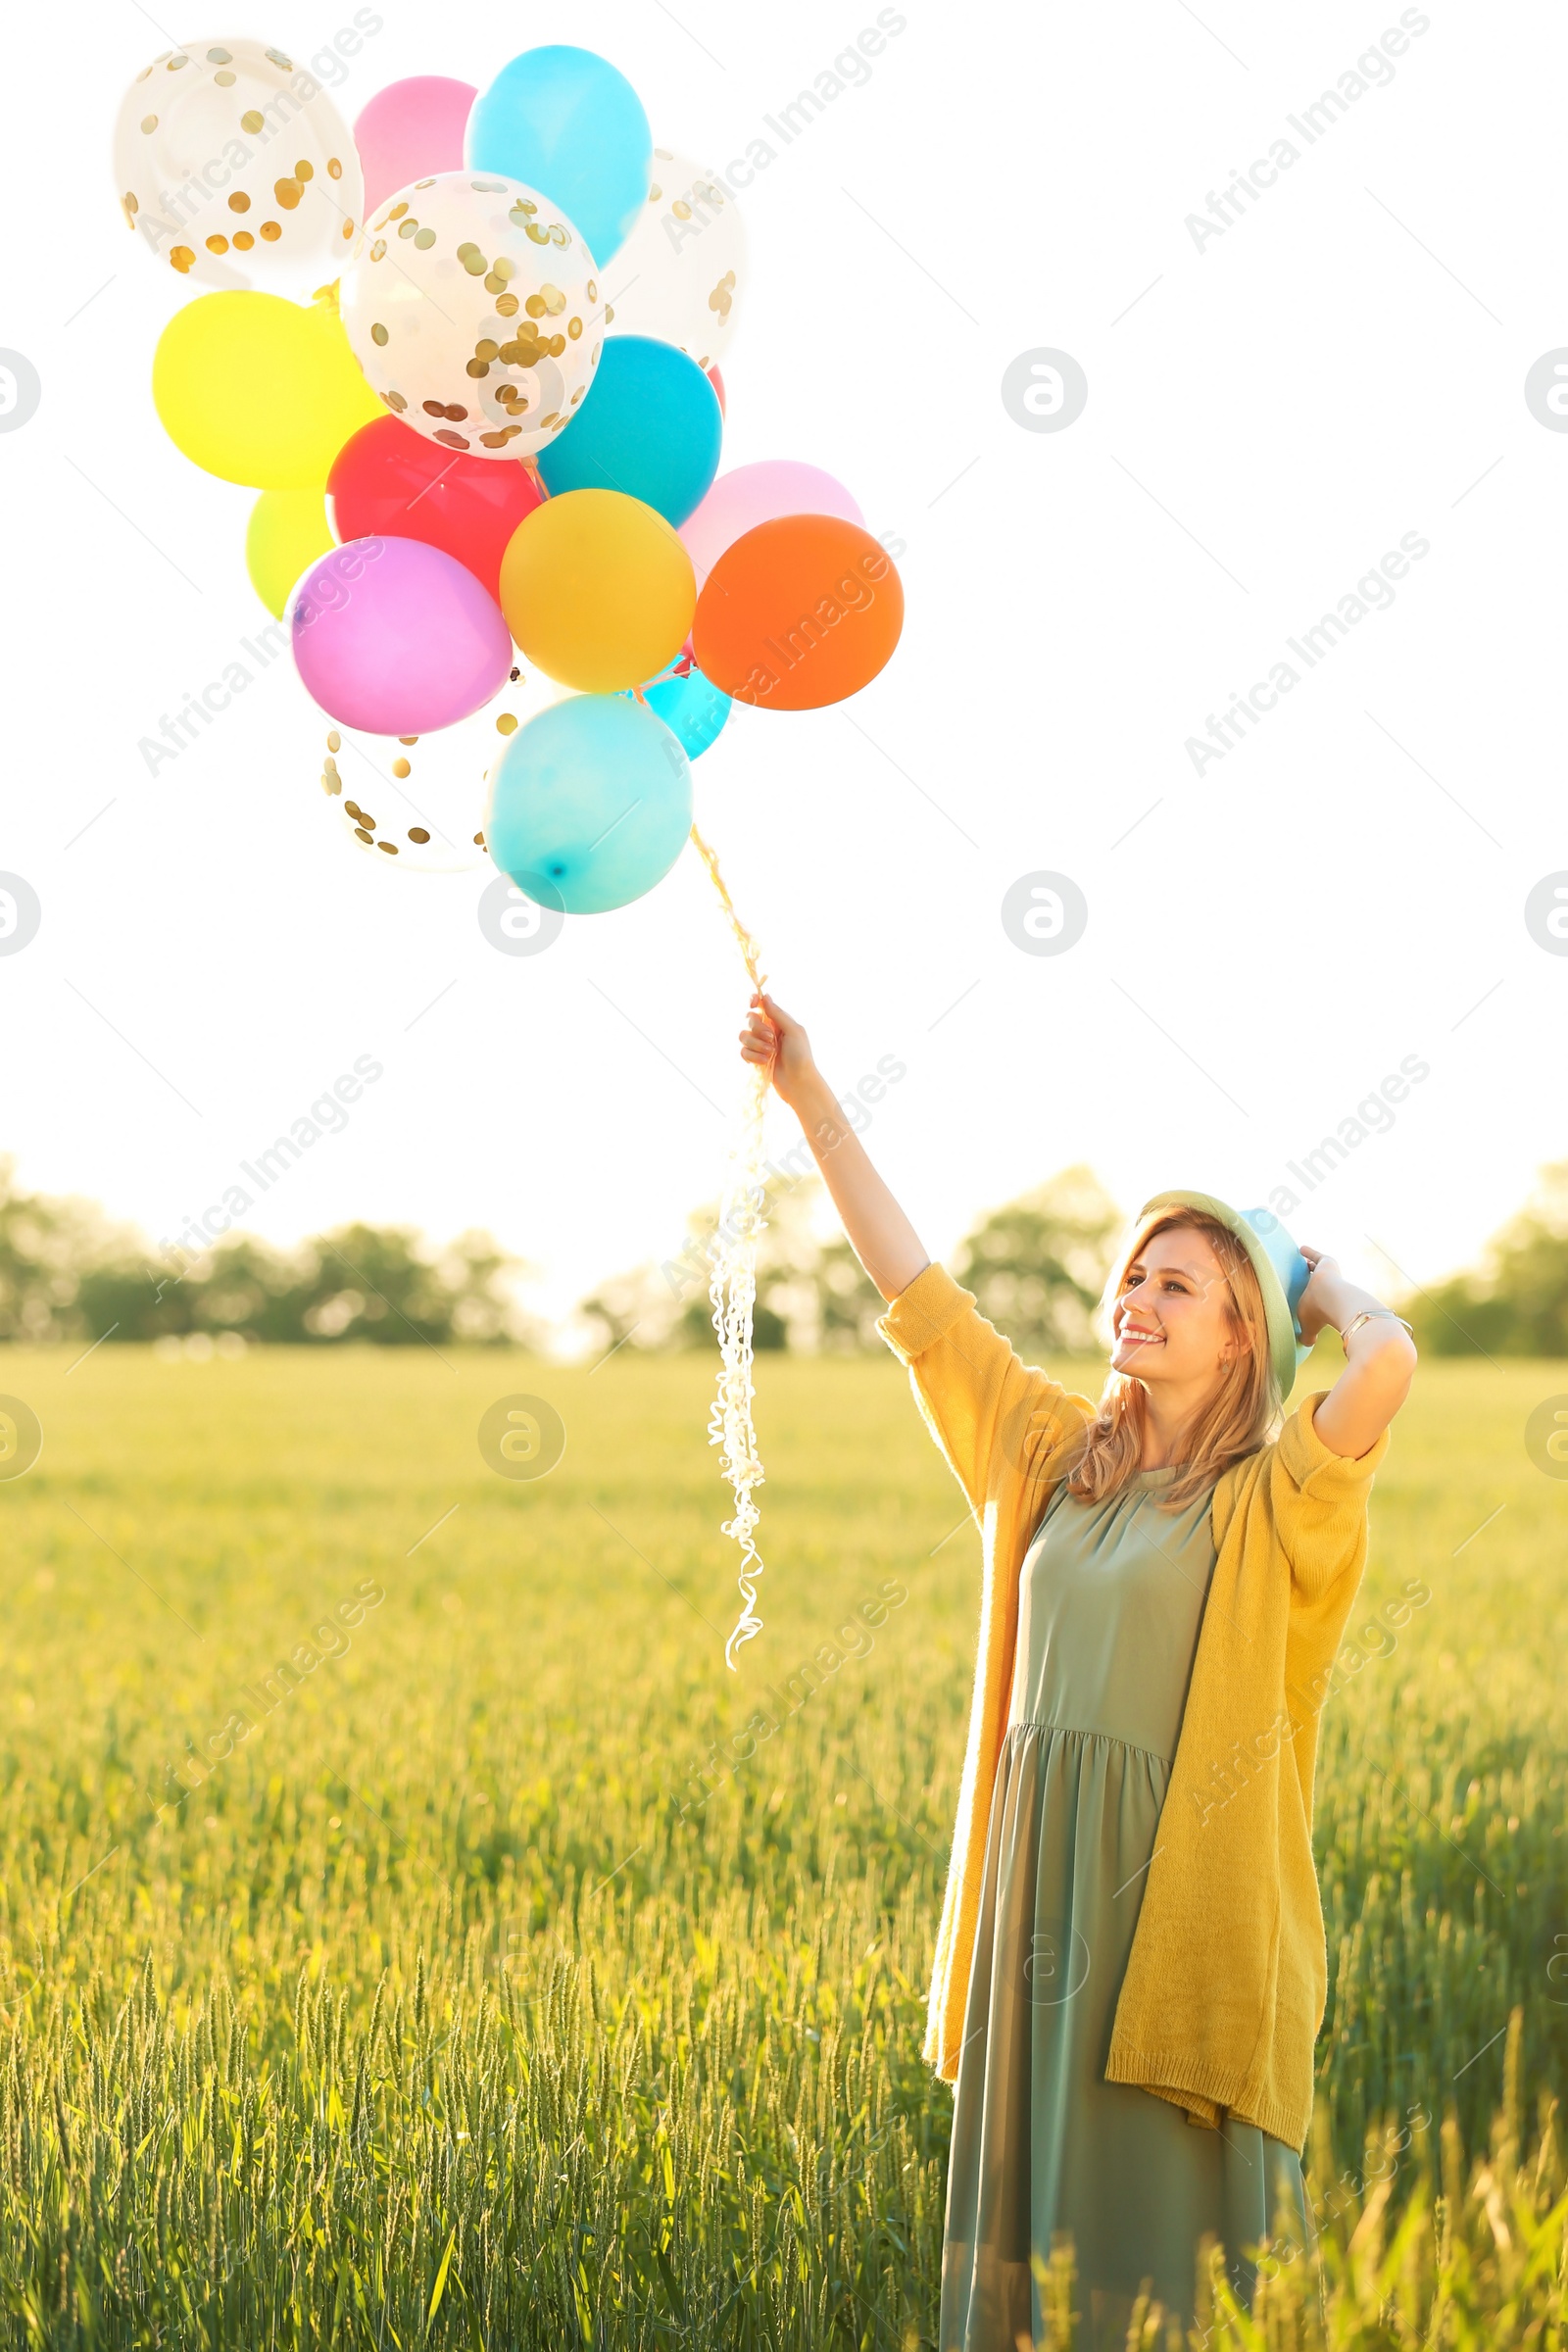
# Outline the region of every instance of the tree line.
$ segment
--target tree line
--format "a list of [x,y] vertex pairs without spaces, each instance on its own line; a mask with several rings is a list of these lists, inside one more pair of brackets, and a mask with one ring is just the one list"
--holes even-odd
[[351,1222],[283,1250],[243,1233],[226,1237],[202,1257],[155,1252],[135,1228],[112,1223],[94,1203],[24,1194],[16,1187],[10,1162],[0,1162],[0,1341],[82,1345],[204,1337],[252,1344],[538,1344],[545,1335],[518,1311],[509,1281],[520,1265],[486,1234],[467,1232],[444,1248],[429,1250],[414,1228]]
[[[483,1232],[467,1231],[442,1247],[427,1244],[415,1228],[351,1222],[283,1250],[242,1233],[225,1237],[201,1258],[158,1256],[134,1228],[114,1223],[92,1202],[25,1194],[15,1185],[12,1163],[0,1159],[0,1343],[77,1344],[170,1341],[244,1345],[486,1345],[545,1349],[553,1335],[516,1298],[523,1263]],[[1027,1358],[1096,1353],[1093,1317],[1123,1217],[1098,1178],[1080,1164],[979,1218],[953,1260],[953,1272]],[[1543,1170],[1534,1199],[1492,1241],[1477,1267],[1396,1300],[1428,1354],[1568,1356],[1568,1161]],[[832,1220],[818,1180],[770,1183],[758,1260],[755,1341],[759,1350],[854,1351],[880,1348],[874,1327],[884,1305]],[[712,1347],[707,1281],[717,1226],[716,1207],[693,1215],[678,1257],[634,1268],[600,1283],[576,1310],[601,1352]]]

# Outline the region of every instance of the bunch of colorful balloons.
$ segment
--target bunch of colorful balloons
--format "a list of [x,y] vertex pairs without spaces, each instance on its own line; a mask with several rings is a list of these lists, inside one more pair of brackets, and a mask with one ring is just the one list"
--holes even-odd
[[715,740],[735,700],[771,711],[819,708],[857,692],[888,662],[903,624],[898,573],[844,487],[811,466],[776,460],[719,473],[725,394],[717,364],[736,322],[746,272],[745,235],[730,193],[687,157],[655,146],[637,94],[609,62],[573,46],[535,47],[510,62],[484,93],[441,76],[399,81],[372,99],[349,131],[321,83],[277,47],[231,38],[189,43],[149,65],[122,102],[115,161],[125,220],[162,264],[205,288],[174,315],[157,346],[153,397],[170,437],[200,467],[259,491],[245,549],[252,581],[276,616],[288,614],[298,674],[329,723],[320,780],[349,834],[389,867],[451,870],[490,857],[530,898],[572,914],[619,907],[649,891],[674,863],[692,823],[690,762]]

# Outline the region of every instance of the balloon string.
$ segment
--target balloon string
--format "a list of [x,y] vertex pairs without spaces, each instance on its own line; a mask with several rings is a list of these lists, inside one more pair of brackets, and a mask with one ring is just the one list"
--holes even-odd
[[[763,1118],[769,1075],[761,1065],[749,1066],[740,1130],[732,1149],[710,1264],[712,1319],[720,1349],[720,1368],[709,1424],[710,1445],[721,1447],[721,1470],[734,1494],[735,1512],[721,1527],[741,1547],[740,1613],[725,1645],[726,1664],[735,1671],[735,1649],[760,1633],[763,1624],[756,1609],[758,1583],[764,1566],[754,1538],[760,1515],[753,1493],[764,1480],[753,1417],[754,1325],[757,1241],[764,1229]],[[741,922],[713,853],[694,822],[690,834],[717,893],[756,992],[765,987],[757,943]]]
[[741,922],[718,864],[716,855],[705,840],[694,821],[690,837],[703,860],[721,902],[735,937],[755,990],[761,994],[765,986],[765,977],[760,969],[760,951],[754,938]]

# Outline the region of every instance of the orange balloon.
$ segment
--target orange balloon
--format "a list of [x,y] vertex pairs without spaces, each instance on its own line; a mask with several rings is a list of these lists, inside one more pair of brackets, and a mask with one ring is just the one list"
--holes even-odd
[[768,710],[807,710],[832,705],[858,691],[885,666],[899,641],[905,612],[902,583],[889,556],[862,527],[835,516],[796,514],[765,521],[745,533],[719,556],[698,599],[692,638],[696,661],[708,681],[736,700]]

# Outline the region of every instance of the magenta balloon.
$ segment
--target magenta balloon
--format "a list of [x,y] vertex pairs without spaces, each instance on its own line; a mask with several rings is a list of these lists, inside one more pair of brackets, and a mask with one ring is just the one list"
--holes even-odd
[[416,180],[463,168],[465,130],[476,88],[443,76],[420,76],[395,82],[371,97],[354,123],[353,132],[365,177],[365,217],[368,221],[387,197]]
[[468,568],[442,550],[418,541],[390,537],[352,539],[319,561],[300,581],[292,612],[293,652],[302,682],[322,710],[347,727],[386,735],[418,735],[450,726],[479,709],[507,681],[514,659],[511,635],[497,603]]
[[798,514],[819,514],[863,525],[863,514],[849,491],[831,475],[808,464],[784,459],[748,464],[718,477],[678,532],[694,564],[699,590],[723,550],[760,523]]

